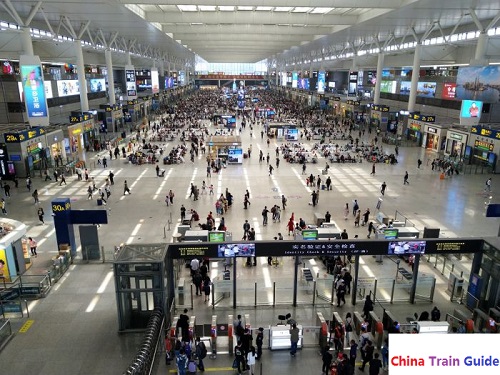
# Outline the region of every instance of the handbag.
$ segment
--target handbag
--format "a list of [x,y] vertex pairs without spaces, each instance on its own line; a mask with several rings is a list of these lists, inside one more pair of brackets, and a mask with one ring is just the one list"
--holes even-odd
[[232,367],[233,369],[237,369],[238,367],[238,363],[236,357],[233,361]]

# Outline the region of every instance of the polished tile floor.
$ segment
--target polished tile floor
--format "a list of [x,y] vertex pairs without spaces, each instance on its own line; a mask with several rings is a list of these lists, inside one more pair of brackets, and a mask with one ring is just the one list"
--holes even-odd
[[[431,171],[430,162],[436,155],[421,148],[399,148],[399,163],[395,165],[377,164],[375,175],[371,175],[371,163],[332,165],[330,169],[334,190],[320,192],[319,207],[313,208],[309,203],[312,190],[306,184],[300,166],[282,161],[270,177],[266,163],[259,163],[257,151],[269,152],[274,165],[276,144],[273,139],[269,147],[256,131],[251,139],[248,129],[242,134],[244,150],[252,144],[253,154],[240,165],[230,165],[219,174],[206,178],[206,162],[202,154],[193,162],[165,167],[165,177],[156,177],[154,165],[132,165],[121,159],[109,162],[107,169],[95,167],[98,154],[86,155],[91,175],[102,186],[110,169],[115,173],[115,183],[107,206],[99,208],[108,210],[109,224],[99,227],[100,241],[109,259],[115,246],[121,243],[151,243],[171,241],[180,217],[180,205],[197,210],[203,219],[209,211],[215,212],[215,198],[228,188],[235,198],[234,206],[224,215],[228,229],[236,240],[241,238],[243,221],[247,218],[256,231],[258,239],[272,239],[279,232],[286,234],[286,216],[292,212],[310,223],[314,222],[314,213],[330,211],[333,220],[352,237],[366,238],[366,227],[355,228],[352,216],[345,222],[343,214],[343,206],[357,198],[362,212],[368,207],[375,213],[381,183],[385,181],[387,186],[381,209],[387,216],[404,215],[420,230],[427,226],[441,228],[442,237],[469,236],[495,236],[498,231],[498,219],[485,218],[485,203],[490,196],[483,193],[485,175],[460,175],[441,181],[437,172]],[[9,374],[106,374],[123,372],[133,357],[141,338],[140,334],[119,335],[117,331],[115,296],[110,264],[84,264],[80,256],[45,299],[29,302],[30,317],[34,322],[25,333],[17,333],[0,355],[0,360]],[[21,180],[18,189],[13,189],[7,203],[8,216],[28,224],[28,234],[39,241],[39,254],[28,273],[41,274],[47,271],[51,258],[57,251],[53,226],[47,214],[47,225],[39,225],[33,199]],[[313,327],[316,323],[316,310],[331,316],[332,307],[325,305],[311,306],[308,301],[298,307],[244,307],[236,311],[224,300],[213,310],[195,298],[193,310],[199,324],[209,323],[213,313],[223,321],[228,313],[252,313],[252,325],[267,327],[276,323],[277,315],[290,311],[302,324]],[[44,181],[40,176],[34,178],[34,188],[38,188],[42,207],[49,213],[51,200],[56,197],[70,197],[74,209],[97,209],[96,199],[87,200],[87,184],[70,177],[66,186]],[[292,360],[286,352],[266,352],[263,361],[263,374],[301,373],[314,368],[320,373],[321,361],[313,347],[309,347]],[[289,279],[290,273],[286,258],[279,268],[268,270],[266,261],[261,259],[262,266],[250,268],[238,266],[237,279],[263,283]],[[439,305],[443,315],[461,306],[451,303],[445,291],[447,279],[433,268],[433,263],[423,262],[421,272],[436,275],[438,287],[434,303]],[[281,194],[288,196],[288,206],[281,222],[262,226],[261,211],[265,205],[279,204]],[[389,258],[381,265],[370,258],[362,260],[361,274],[365,277],[383,277],[394,274],[395,266]],[[385,306],[403,319],[414,312],[433,307],[428,303],[414,305],[400,303]],[[197,202],[188,197],[191,182],[201,186],[203,180],[214,185],[215,196],[201,195]],[[221,354],[205,366],[215,373],[230,373],[231,359]],[[326,160],[320,159],[319,164],[307,164],[307,174],[320,175]],[[167,207],[163,198],[171,188],[175,193],[174,205]],[[243,210],[243,196],[246,189],[251,193],[251,205],[248,210]],[[12,320],[15,332],[26,322],[25,318]],[[122,195],[124,179],[128,181],[132,195]],[[154,371],[158,374],[168,371],[162,360]],[[340,312],[353,311],[361,307],[347,304]],[[493,202],[499,180],[493,175]],[[402,185],[405,171],[409,173],[409,185]],[[416,168],[419,157],[424,162],[421,168]],[[467,273],[467,261],[462,261],[461,265]],[[321,275],[325,270],[317,263],[318,271]],[[168,150],[177,142],[164,145]],[[394,147],[383,145],[392,152]]]

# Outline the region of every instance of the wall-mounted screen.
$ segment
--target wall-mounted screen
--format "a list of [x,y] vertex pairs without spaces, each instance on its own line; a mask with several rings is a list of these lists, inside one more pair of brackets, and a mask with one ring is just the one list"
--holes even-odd
[[309,78],[301,78],[299,81],[298,88],[304,90],[309,90]]
[[58,96],[61,97],[74,95],[78,95],[80,92],[79,85],[79,81],[77,80],[59,80],[57,82]]
[[384,238],[388,240],[397,239],[398,235],[398,229],[392,228],[387,228],[383,230]]
[[321,71],[318,73],[317,84],[317,90],[318,94],[324,94],[325,90],[325,85],[326,75],[325,71]]
[[297,72],[293,72],[292,75],[292,88],[297,88],[298,84],[298,74]]
[[397,255],[418,254],[425,254],[426,245],[426,241],[398,241],[396,242],[389,242],[388,253],[390,255]]
[[477,125],[480,120],[483,102],[476,100],[462,100],[462,103],[460,113],[460,125]]
[[240,257],[255,256],[255,243],[243,243],[241,244],[226,244],[218,246],[218,257]]
[[397,81],[381,81],[380,87],[380,91],[384,93],[390,93],[394,94],[396,93]]
[[303,230],[302,231],[302,236],[303,240],[317,240],[318,238],[318,232],[317,230],[313,230],[305,229]]
[[[437,86],[436,82],[418,82],[417,87],[417,96],[422,97],[427,97],[431,98],[435,97],[436,87]],[[405,95],[410,95],[411,81],[401,81],[400,90],[400,94]]]
[[235,164],[241,164],[243,161],[243,150],[241,149],[229,149],[228,152],[228,163]]
[[225,232],[223,231],[210,231],[208,237],[209,242],[224,242],[225,240]]
[[90,79],[90,92],[99,92],[106,91],[106,86],[105,79],[103,78],[101,79]]
[[137,98],[136,76],[134,67],[130,65],[126,65],[125,68],[126,88],[127,98],[129,99],[133,99]]

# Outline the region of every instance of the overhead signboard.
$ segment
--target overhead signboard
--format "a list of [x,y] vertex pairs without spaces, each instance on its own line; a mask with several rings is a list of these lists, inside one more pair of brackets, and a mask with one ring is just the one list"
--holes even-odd
[[80,91],[79,85],[79,81],[77,80],[58,80],[57,82],[58,96],[61,97],[69,96],[74,95],[79,95]]
[[43,78],[43,73],[40,60],[38,56],[20,55],[20,65],[21,79],[25,100],[26,111],[30,125],[35,126],[39,125],[44,126],[49,126],[49,117],[47,101]]

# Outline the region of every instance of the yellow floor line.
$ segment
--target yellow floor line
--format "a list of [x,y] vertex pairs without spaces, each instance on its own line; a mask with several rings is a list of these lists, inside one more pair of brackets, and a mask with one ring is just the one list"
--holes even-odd
[[[205,372],[211,372],[230,371],[235,371],[233,368],[229,367],[216,367],[212,368],[208,367],[205,367]],[[177,369],[175,368],[169,370],[169,373],[177,373]]]
[[31,327],[34,322],[34,320],[27,320],[21,328],[19,329],[19,333],[26,333],[30,327]]

